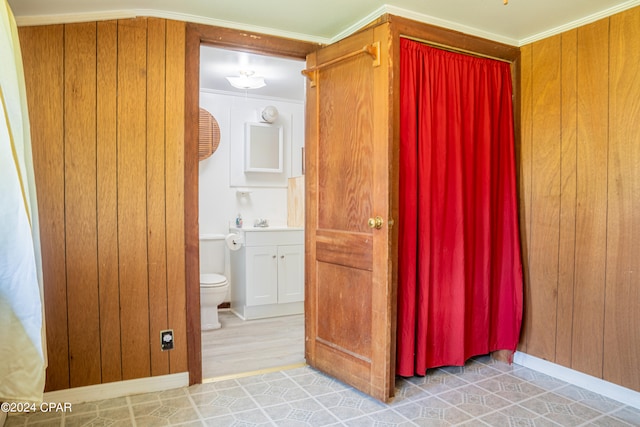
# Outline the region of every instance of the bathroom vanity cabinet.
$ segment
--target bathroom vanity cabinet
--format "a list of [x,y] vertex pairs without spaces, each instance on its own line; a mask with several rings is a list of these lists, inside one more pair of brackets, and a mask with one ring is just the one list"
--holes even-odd
[[239,250],[231,252],[230,262],[231,266],[231,310],[244,319],[253,319],[303,313],[304,306],[304,232],[301,228],[254,228],[238,229],[232,228],[231,232],[241,234],[245,242]]

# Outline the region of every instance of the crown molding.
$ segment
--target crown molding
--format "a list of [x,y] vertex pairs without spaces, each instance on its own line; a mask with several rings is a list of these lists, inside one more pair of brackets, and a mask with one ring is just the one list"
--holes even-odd
[[364,17],[355,22],[331,38],[329,44],[333,43],[345,38],[361,29],[387,12],[387,5],[382,5],[382,6],[373,11]]
[[630,0],[624,3],[585,17],[554,28],[528,37],[520,40],[517,46],[523,46],[574,29],[627,10],[640,5],[640,0]]
[[137,16],[134,10],[111,10],[109,11],[102,11],[82,13],[66,14],[38,15],[15,16],[16,26],[34,26],[60,24],[99,21],[134,18]]
[[40,15],[20,16],[15,17],[17,26],[30,26],[88,22],[141,17],[154,17],[227,28],[264,34],[295,40],[304,41],[325,45],[331,43],[331,38],[321,37],[305,34],[246,24],[194,15],[151,9],[125,9],[73,14]]
[[513,46],[518,46],[518,40],[464,25],[455,22],[442,19],[405,9],[385,4],[384,6],[385,12],[394,15],[420,22],[456,31],[494,41]]
[[69,14],[15,16],[17,26],[29,26],[98,21],[133,18],[141,16],[162,18],[247,31],[291,39],[327,45],[349,36],[386,13],[453,30],[514,46],[523,46],[599,20],[624,11],[640,5],[640,0],[629,0],[621,4],[560,26],[518,40],[439,18],[386,4],[381,6],[332,37],[322,37],[229,21],[222,20],[195,15],[177,13],[153,9],[137,9],[111,10],[85,13]]
[[153,9],[136,9],[137,16],[142,16],[162,18],[220,27],[270,35],[284,38],[321,44],[328,44],[331,40],[330,38],[320,37],[307,34],[292,32],[266,27],[252,25],[248,24],[205,17],[197,15],[183,14],[174,12],[170,12]]

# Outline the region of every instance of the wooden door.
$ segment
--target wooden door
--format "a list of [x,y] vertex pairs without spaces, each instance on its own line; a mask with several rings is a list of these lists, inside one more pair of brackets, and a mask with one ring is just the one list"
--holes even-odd
[[[392,281],[394,258],[391,254],[391,186],[393,170],[392,124],[389,101],[391,92],[388,28],[386,24],[362,32],[311,54],[307,58],[306,179],[306,286],[305,290],[306,336],[305,352],[308,364],[384,402],[392,397],[394,388],[395,350],[395,286]],[[376,229],[376,216],[382,220]],[[370,228],[369,218],[374,220]]]

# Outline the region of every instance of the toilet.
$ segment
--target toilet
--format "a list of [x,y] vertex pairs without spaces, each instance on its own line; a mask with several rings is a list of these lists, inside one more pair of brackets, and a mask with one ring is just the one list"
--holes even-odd
[[210,273],[210,274],[200,274],[200,293],[201,315],[201,329],[204,331],[217,329],[221,327],[218,317],[218,305],[223,302],[228,292],[229,287],[229,283],[226,277],[220,274]]
[[218,317],[218,306],[224,302],[229,292],[230,284],[226,276],[222,272],[227,271],[226,262],[226,251],[225,236],[221,234],[200,234],[200,297],[201,319],[201,327],[202,331],[213,330],[221,327]]

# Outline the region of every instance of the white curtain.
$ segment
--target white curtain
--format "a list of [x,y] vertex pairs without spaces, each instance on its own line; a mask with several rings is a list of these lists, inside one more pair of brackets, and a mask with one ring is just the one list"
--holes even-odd
[[23,68],[17,30],[14,17],[6,0],[0,0],[0,87],[0,401],[42,401],[44,387],[46,362],[42,300],[42,277],[37,206]]

